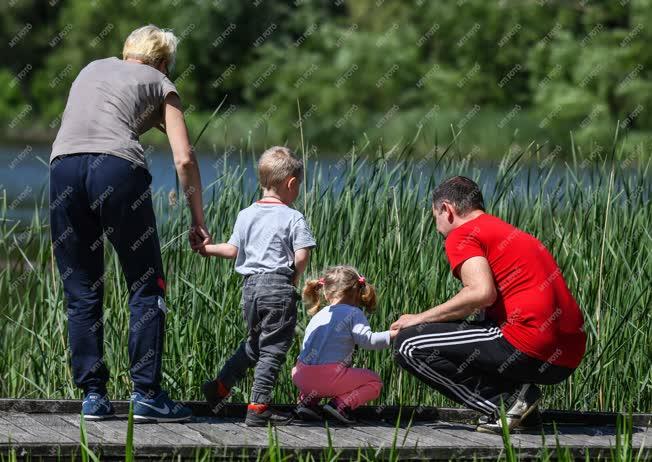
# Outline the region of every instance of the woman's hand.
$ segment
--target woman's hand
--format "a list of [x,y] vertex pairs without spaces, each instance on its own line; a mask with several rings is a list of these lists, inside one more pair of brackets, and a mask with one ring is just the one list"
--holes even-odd
[[422,318],[420,314],[404,314],[390,326],[390,334],[391,336],[391,331],[398,330],[409,327],[415,325],[423,323]]
[[193,251],[198,251],[204,247],[204,246],[212,243],[212,239],[209,232],[203,224],[198,225],[191,225],[188,236],[190,245]]

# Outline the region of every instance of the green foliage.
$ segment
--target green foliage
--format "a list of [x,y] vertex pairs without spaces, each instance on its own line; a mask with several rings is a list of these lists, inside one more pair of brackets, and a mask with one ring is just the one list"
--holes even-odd
[[[45,127],[53,134],[72,80],[89,60],[120,55],[125,36],[136,27],[150,22],[174,30],[181,39],[174,75],[191,123],[204,118],[227,93],[227,107],[233,105],[231,116],[222,123],[234,137],[260,144],[265,139],[298,141],[296,101],[302,102],[305,135],[317,145],[329,150],[345,150],[353,142],[384,137],[389,132],[405,140],[414,136],[419,119],[429,115],[422,129],[432,136],[450,137],[450,124],[459,125],[473,107],[480,107],[478,114],[520,112],[507,126],[472,121],[470,138],[494,156],[510,144],[514,129],[568,148],[570,131],[580,145],[590,140],[606,144],[617,120],[628,122],[620,127],[644,145],[644,159],[651,141],[652,55],[649,50],[651,11],[649,0],[633,0],[626,2],[524,2],[469,0],[464,2],[386,1],[364,0],[353,2],[243,2],[236,0],[184,2],[130,0],[45,2],[28,1],[10,2],[0,8],[0,38],[6,44],[6,59],[0,63],[0,81],[11,80],[30,64],[32,68],[18,83],[19,92],[1,90],[0,119],[12,120],[26,102],[34,107],[29,120],[4,134],[18,138],[30,124]],[[207,144],[225,144],[224,131],[216,131],[205,138]],[[483,124],[488,130],[474,129]]]

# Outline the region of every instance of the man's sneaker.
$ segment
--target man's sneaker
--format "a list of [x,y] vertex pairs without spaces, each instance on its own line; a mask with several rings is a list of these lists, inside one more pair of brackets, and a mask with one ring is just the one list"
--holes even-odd
[[328,404],[324,405],[323,410],[335,418],[340,422],[347,425],[353,425],[356,421],[351,417],[347,408],[342,406],[338,406],[334,400],[330,400]]
[[247,412],[245,422],[246,425],[250,427],[266,427],[269,423],[273,426],[283,426],[291,424],[293,420],[293,415],[274,411],[267,404],[249,404],[247,407]]
[[309,421],[322,420],[322,415],[320,407],[317,405],[310,405],[302,403],[299,403],[296,407],[294,411],[298,418],[302,420]]
[[516,433],[534,433],[539,434],[543,428],[543,421],[541,413],[537,405],[529,414],[522,419],[518,427],[515,427],[513,431]]
[[223,400],[229,395],[229,391],[222,383],[222,382],[216,379],[217,380],[209,380],[202,385],[202,391],[211,411],[215,414],[217,414],[223,405]]
[[133,404],[134,422],[173,422],[188,421],[192,416],[192,411],[187,407],[181,403],[174,402],[167,396],[166,392],[161,391],[156,397],[150,398],[135,391],[130,398]]
[[[513,402],[506,412],[505,419],[510,432],[521,424],[522,421],[531,413],[536,410],[541,398],[541,392],[537,386],[533,384],[524,384],[514,397]],[[496,414],[481,421],[477,427],[477,431],[487,433],[502,434],[502,422],[499,415]]]
[[105,394],[104,397],[98,393],[90,392],[84,399],[82,403],[82,412],[85,420],[103,420],[112,418],[116,415],[112,404]]

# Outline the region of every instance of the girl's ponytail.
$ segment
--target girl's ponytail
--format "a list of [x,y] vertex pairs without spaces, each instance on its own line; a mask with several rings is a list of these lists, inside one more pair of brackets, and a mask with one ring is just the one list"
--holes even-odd
[[360,302],[367,312],[371,313],[375,310],[377,301],[376,292],[374,286],[365,282],[360,291]]
[[306,281],[302,292],[304,301],[306,302],[309,307],[307,311],[310,316],[314,315],[321,309],[321,305],[320,290],[322,285],[320,280],[316,279],[312,279]]

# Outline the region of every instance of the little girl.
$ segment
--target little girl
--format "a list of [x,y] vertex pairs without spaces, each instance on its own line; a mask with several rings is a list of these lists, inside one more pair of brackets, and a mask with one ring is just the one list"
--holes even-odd
[[300,393],[296,412],[302,419],[320,419],[318,405],[321,398],[332,398],[322,409],[343,423],[350,424],[354,422],[349,415],[349,411],[379,396],[382,386],[381,377],[370,369],[350,368],[355,345],[372,350],[386,349],[399,330],[375,333],[371,331],[368,321],[363,311],[373,312],[376,302],[375,290],[355,268],[348,266],[336,266],[327,269],[320,279],[307,281],[303,290],[303,298],[310,306],[308,313],[313,316],[306,329],[301,351],[296,365],[292,371],[292,378]]

